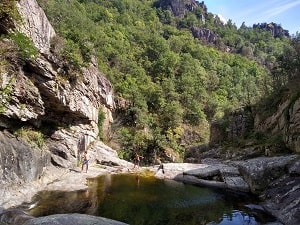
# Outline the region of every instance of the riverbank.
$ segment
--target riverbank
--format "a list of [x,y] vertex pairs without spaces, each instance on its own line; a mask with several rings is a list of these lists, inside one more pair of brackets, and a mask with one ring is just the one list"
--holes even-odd
[[36,181],[28,183],[16,185],[6,186],[2,192],[2,196],[0,196],[0,206],[6,209],[15,207],[24,203],[29,203],[34,195],[38,192],[44,190],[49,190],[72,191],[79,190],[87,188],[87,178],[91,178],[99,176],[108,173],[122,173],[128,171],[126,167],[113,167],[93,165],[89,169],[87,173],[81,171],[81,167],[69,168],[60,168],[52,166],[45,168],[43,175]]
[[112,174],[123,173],[141,173],[144,171],[149,171],[157,177],[161,179],[174,179],[179,174],[183,174],[183,172],[206,167],[205,164],[176,163],[165,164],[165,173],[162,173],[162,170],[158,170],[159,165],[147,167],[141,167],[138,169],[133,169],[133,164],[129,162],[120,166],[113,166],[99,165],[95,164],[90,166],[87,172],[81,172],[81,167],[67,168],[63,168],[52,166],[45,168],[42,176],[37,181],[16,185],[7,186],[2,190],[2,194],[0,197],[0,206],[6,209],[13,208],[19,205],[29,203],[31,202],[32,197],[40,191],[53,191],[57,190],[62,191],[70,191],[83,190],[89,187],[88,186],[87,179],[103,175],[108,173]]
[[[262,206],[271,214],[280,220],[283,224],[290,225],[298,224],[300,220],[297,216],[300,212],[300,180],[299,176],[300,161],[297,155],[274,157],[263,157],[242,161],[232,161],[222,162],[212,159],[204,159],[200,164],[182,163],[169,163],[163,164],[163,169],[159,165],[148,167],[141,167],[138,169],[133,169],[133,164],[129,162],[125,162],[121,165],[113,166],[94,164],[90,166],[87,173],[81,171],[80,167],[64,169],[52,166],[46,169],[41,177],[37,181],[16,186],[6,187],[0,199],[0,205],[5,209],[12,208],[25,203],[30,203],[33,196],[38,192],[43,190],[50,191],[69,191],[84,190],[88,187],[87,179],[106,174],[129,173],[134,173],[147,171],[153,173],[157,178],[164,179],[172,179],[187,183],[203,186],[207,186],[246,192],[253,193],[259,195],[263,198]],[[283,192],[280,190],[287,190]]]

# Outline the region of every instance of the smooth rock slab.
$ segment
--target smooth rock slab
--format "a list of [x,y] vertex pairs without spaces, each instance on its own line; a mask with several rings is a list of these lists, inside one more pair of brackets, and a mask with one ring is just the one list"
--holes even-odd
[[225,176],[224,179],[225,185],[226,183],[226,188],[228,188],[232,190],[242,191],[245,192],[249,192],[250,190],[249,186],[248,185],[242,177],[238,176]]
[[125,223],[105,218],[82,214],[55,214],[57,215],[52,215],[43,217],[35,218],[29,220],[24,223],[23,225],[128,225]]

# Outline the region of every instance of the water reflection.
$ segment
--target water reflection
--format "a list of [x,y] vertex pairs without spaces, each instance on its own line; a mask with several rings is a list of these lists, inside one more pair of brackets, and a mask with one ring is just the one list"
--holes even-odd
[[228,194],[207,188],[202,188],[170,180],[160,180],[152,176],[146,177],[137,174],[117,175],[107,175],[88,180],[89,189],[75,192],[42,192],[34,198],[33,202],[37,202],[37,206],[29,210],[29,213],[35,216],[41,216],[59,213],[83,213],[115,219],[133,225],[181,225],[206,224],[213,221],[217,224],[222,225],[244,225],[242,224],[255,225],[262,224],[274,220],[261,212],[244,207],[248,204],[256,204],[255,199],[249,199],[249,196]]

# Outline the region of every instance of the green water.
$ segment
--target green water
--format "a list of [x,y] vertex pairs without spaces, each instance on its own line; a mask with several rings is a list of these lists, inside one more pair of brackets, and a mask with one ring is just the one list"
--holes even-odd
[[87,190],[72,192],[41,192],[34,198],[33,203],[37,204],[28,212],[35,216],[42,216],[60,213],[82,213],[110,218],[134,225],[196,225],[206,224],[213,221],[219,225],[260,225],[275,220],[258,210],[250,210],[246,205],[253,204],[257,204],[256,200],[245,195],[228,193],[212,189],[183,184],[183,183],[170,180],[165,180],[157,179],[152,176],[146,177],[135,174],[123,174],[119,175],[108,175],[88,180],[89,186]]

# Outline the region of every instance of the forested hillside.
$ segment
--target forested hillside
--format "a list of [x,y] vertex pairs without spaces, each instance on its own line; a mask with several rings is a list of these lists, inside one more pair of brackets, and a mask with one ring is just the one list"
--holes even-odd
[[[209,124],[214,120],[221,119],[225,114],[238,108],[257,104],[261,99],[286,84],[291,74],[282,72],[297,68],[283,56],[292,56],[296,54],[291,38],[285,30],[275,34],[263,26],[247,27],[243,25],[238,29],[231,21],[225,24],[205,7],[205,2],[183,1],[183,9],[180,1],[126,0],[38,0],[39,4],[44,10],[59,36],[52,41],[52,52],[66,63],[64,74],[68,80],[77,80],[76,71],[91,61],[92,56],[97,56],[99,68],[113,84],[117,106],[114,115],[115,121],[110,135],[102,137],[104,141],[113,147],[119,149],[120,155],[126,159],[132,158],[134,151],[138,151],[145,156],[164,153],[181,155],[186,147],[207,143],[209,138]],[[176,6],[181,10],[175,12]],[[272,23],[268,27],[277,25]]]

